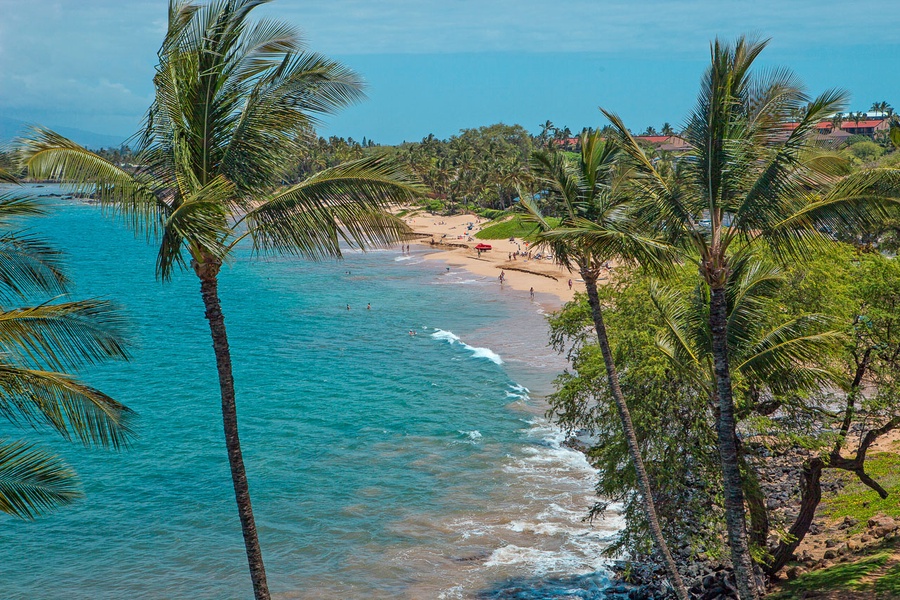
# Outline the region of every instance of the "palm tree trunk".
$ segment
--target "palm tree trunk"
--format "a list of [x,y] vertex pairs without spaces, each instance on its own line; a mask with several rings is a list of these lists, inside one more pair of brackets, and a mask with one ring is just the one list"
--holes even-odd
[[710,325],[719,410],[717,422],[717,433],[720,461],[722,466],[726,524],[731,555],[740,600],[756,600],[757,596],[754,572],[748,544],[744,501],[736,440],[736,428],[727,342],[727,300],[724,287],[712,287],[710,303]]
[[220,387],[224,430],[228,457],[254,593],[255,600],[270,600],[264,565],[252,509],[248,483],[239,440],[234,384],[230,352],[223,315],[217,289],[217,277],[221,262],[214,258],[200,263],[194,260],[192,264],[201,282],[201,293],[205,308],[205,316],[209,323],[217,366]]
[[651,493],[649,478],[645,470],[630,413],[619,384],[618,376],[610,348],[597,290],[597,274],[586,269],[582,269],[581,273],[586,285],[589,303],[607,373],[609,387],[617,407],[630,455],[636,471],[638,487],[651,535],[663,559],[671,583],[679,600],[688,600],[689,596],[663,535]]

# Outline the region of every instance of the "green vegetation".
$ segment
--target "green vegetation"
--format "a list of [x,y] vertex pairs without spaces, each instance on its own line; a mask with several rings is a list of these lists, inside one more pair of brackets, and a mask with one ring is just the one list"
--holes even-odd
[[[479,239],[490,240],[515,238],[524,239],[531,239],[537,233],[538,229],[536,225],[528,222],[518,215],[504,216],[482,226],[482,229],[474,236]],[[557,218],[553,220],[557,225],[561,219]]]
[[248,17],[259,2],[254,0],[226,0],[202,6],[187,2],[173,2],[154,80],[156,97],[148,112],[136,158],[139,170],[121,167],[48,130],[36,128],[20,150],[32,176],[59,177],[80,192],[96,192],[99,202],[125,217],[125,222],[160,242],[156,265],[159,278],[168,280],[178,269],[189,269],[197,276],[211,335],[219,379],[226,446],[255,600],[270,598],[239,439],[231,356],[218,289],[220,270],[239,239],[249,236],[259,253],[293,254],[313,258],[341,256],[341,242],[357,247],[395,243],[409,232],[405,224],[385,210],[389,202],[410,202],[423,191],[396,163],[377,155],[331,167],[288,187],[279,187],[308,138],[302,135],[316,115],[332,113],[362,98],[360,77],[344,66],[321,55],[308,52],[293,26],[269,20],[254,25]]
[[[784,585],[785,591],[766,597],[770,600],[792,600],[806,597],[805,592],[847,591],[858,592],[875,589],[874,585],[863,580],[885,565],[891,556],[887,553],[880,553],[854,562],[837,565],[818,571],[807,573]],[[889,587],[893,584],[896,577],[896,573],[889,577],[887,584],[883,584],[882,588]]]
[[886,498],[881,498],[850,473],[841,472],[836,475],[843,480],[845,485],[840,494],[823,500],[822,507],[823,515],[832,520],[838,520],[849,516],[857,521],[856,525],[848,529],[848,533],[856,533],[865,529],[868,519],[880,514],[900,519],[900,465],[900,454],[883,452],[869,454],[866,464],[866,472],[883,486],[890,495]]
[[868,139],[854,143],[847,148],[847,152],[857,163],[869,163],[874,161],[880,157],[885,151],[883,147]]
[[873,587],[874,591],[885,598],[895,598],[900,597],[900,564],[895,564],[875,581]]
[[[11,226],[18,219],[43,214],[44,208],[36,202],[10,194],[0,195],[0,293],[4,306],[0,312],[0,414],[13,425],[53,431],[65,439],[78,441],[87,446],[118,448],[125,446],[134,435],[129,424],[132,414],[128,408],[100,391],[77,380],[73,374],[87,366],[126,357],[121,317],[111,304],[97,300],[60,302],[54,299],[29,305],[28,301],[56,297],[67,291],[69,282],[61,271],[59,254],[39,239]],[[61,458],[37,446],[20,441],[0,439],[0,511],[24,519],[32,519],[74,501],[82,496],[77,475]],[[0,181],[15,182],[7,171],[0,169]]]
[[[579,297],[550,321],[553,345],[569,351],[573,369],[559,378],[550,413],[568,430],[585,430],[594,437],[589,456],[600,471],[598,494],[625,504],[626,530],[613,548],[637,555],[647,551],[653,526],[640,503],[640,477],[620,467],[634,457],[617,422],[619,399],[605,388],[615,364],[668,538],[712,557],[729,551],[742,600],[758,597],[751,572],[775,573],[788,561],[810,527],[821,493],[819,478],[824,470],[845,470],[868,484],[870,495],[887,493],[868,475],[870,443],[900,425],[896,394],[900,380],[900,267],[876,251],[887,238],[883,228],[898,212],[900,172],[887,170],[851,170],[839,159],[812,146],[817,124],[845,101],[843,94],[831,91],[809,101],[785,72],[754,78],[750,65],[765,45],[741,38],[735,45],[716,43],[697,107],[682,135],[691,145],[685,160],[650,157],[615,115],[609,112],[622,180],[609,184],[607,193],[620,201],[631,199],[634,212],[620,211],[618,219],[643,225],[645,241],[681,259],[665,279],[619,269],[614,285],[597,290],[597,300]],[[782,501],[769,502],[772,457],[794,462],[804,491],[792,518],[777,510]],[[597,249],[625,237],[624,231],[608,231],[582,202],[577,220],[546,240],[554,243],[580,236]],[[591,332],[605,329],[596,321],[599,306],[606,318],[612,357],[591,343]],[[863,252],[833,242],[860,231],[870,231]],[[802,106],[800,124],[784,139],[783,118]],[[571,173],[564,189],[586,189]],[[852,431],[866,438],[863,444],[846,443]]]
[[564,219],[559,223],[552,223],[546,219],[533,199],[523,199],[522,204],[528,212],[529,220],[539,226],[538,245],[550,248],[557,263],[578,272],[585,283],[591,319],[600,349],[608,382],[608,391],[614,402],[627,447],[629,463],[636,473],[635,480],[641,506],[654,546],[662,557],[668,579],[680,600],[689,600],[689,595],[664,536],[629,408],[619,383],[619,375],[613,359],[603,315],[604,309],[598,294],[598,280],[610,261],[626,264],[640,264],[661,273],[674,261],[674,254],[669,247],[644,235],[633,196],[612,193],[618,185],[617,145],[604,141],[597,130],[580,136],[581,153],[576,162],[561,154],[544,151],[535,152],[532,157],[533,170],[538,179],[547,185],[549,196],[557,206],[564,207]]

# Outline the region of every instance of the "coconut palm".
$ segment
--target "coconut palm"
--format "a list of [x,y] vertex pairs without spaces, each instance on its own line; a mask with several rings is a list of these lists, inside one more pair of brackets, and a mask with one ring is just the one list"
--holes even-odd
[[[711,64],[703,78],[700,95],[683,135],[693,148],[682,161],[681,176],[674,182],[660,174],[616,115],[605,111],[629,160],[634,193],[641,199],[643,217],[666,231],[670,241],[685,248],[685,259],[697,262],[699,275],[709,289],[709,317],[718,409],[716,426],[725,497],[726,528],[740,597],[744,600],[756,598],[758,588],[747,540],[745,512],[737,448],[727,323],[727,289],[738,262],[748,259],[759,246],[770,245],[783,260],[801,251],[826,231],[839,231],[884,215],[877,209],[896,197],[900,173],[886,169],[862,171],[838,178],[833,159],[812,157],[807,153],[818,122],[843,107],[847,95],[834,89],[810,100],[792,73],[779,69],[758,78],[751,73],[752,64],[767,43],[741,37],[733,44],[711,43]],[[785,129],[792,110],[802,106],[805,115],[793,130]]]
[[[102,301],[73,301],[14,307],[21,302],[39,295],[64,293],[67,282],[59,267],[59,254],[39,239],[11,228],[11,219],[43,214],[43,208],[33,201],[10,194],[0,195],[0,301],[5,308],[0,309],[0,415],[15,425],[54,430],[66,440],[76,440],[86,445],[119,448],[133,436],[129,424],[132,411],[98,390],[79,382],[71,373],[85,366],[125,356],[119,316],[110,304]],[[54,454],[22,441],[0,439],[0,511],[24,519],[32,519],[82,497],[76,473]]]
[[626,400],[621,389],[608,338],[597,290],[598,280],[608,261],[637,262],[648,267],[663,267],[667,261],[667,249],[664,244],[643,236],[634,229],[627,198],[615,190],[615,159],[617,152],[613,143],[604,143],[599,131],[583,133],[580,140],[581,152],[577,164],[571,163],[562,153],[541,151],[533,153],[532,168],[538,181],[564,210],[564,218],[555,227],[541,214],[531,195],[520,192],[521,203],[529,213],[525,220],[536,223],[535,243],[550,247],[557,263],[570,269],[577,269],[585,284],[597,336],[606,369],[609,388],[617,408],[630,455],[635,469],[645,514],[653,540],[665,564],[671,582],[679,598],[687,600],[688,594],[663,536],[652,495],[652,488],[642,460],[640,448]]
[[[727,286],[727,337],[733,373],[744,382],[745,404],[743,414],[770,414],[780,407],[779,398],[804,392],[812,392],[836,383],[836,374],[821,364],[821,358],[840,338],[840,332],[829,328],[834,322],[822,314],[806,314],[784,320],[773,318],[771,298],[785,280],[784,273],[766,261],[752,259],[735,264]],[[704,282],[698,282],[694,293],[686,295],[680,290],[661,286],[655,283],[651,286],[651,297],[662,318],[665,327],[657,339],[658,346],[677,370],[693,381],[708,399],[712,415],[718,410],[715,368],[709,324],[709,290]],[[767,508],[754,472],[746,462],[739,446],[739,457],[745,476],[743,483],[750,516],[750,540],[762,552],[766,552],[769,527]],[[773,572],[767,563],[767,572]]]
[[161,47],[154,80],[156,97],[146,116],[138,146],[137,171],[124,170],[47,129],[37,129],[20,145],[23,159],[34,176],[60,178],[82,193],[93,193],[102,204],[122,216],[128,224],[159,239],[156,273],[164,281],[180,268],[190,267],[198,278],[216,358],[227,453],[255,598],[270,598],[239,439],[232,362],[218,289],[221,267],[241,239],[250,238],[257,253],[286,253],[315,259],[340,256],[342,242],[358,247],[396,243],[408,234],[404,222],[383,210],[388,202],[414,199],[423,190],[397,165],[377,155],[327,169],[286,188],[278,187],[294,157],[300,153],[306,132],[319,115],[331,113],[362,98],[360,77],[339,63],[307,50],[294,27],[276,20],[249,21],[250,12],[267,0],[214,0],[204,6],[176,0],[169,4],[168,30]]

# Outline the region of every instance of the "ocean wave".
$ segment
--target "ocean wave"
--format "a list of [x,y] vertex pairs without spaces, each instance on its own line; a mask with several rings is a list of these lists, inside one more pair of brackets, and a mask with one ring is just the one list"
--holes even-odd
[[465,349],[472,352],[472,358],[485,358],[498,365],[504,364],[500,356],[489,348],[484,348],[474,347],[462,342],[458,336],[452,332],[438,329],[430,335],[433,339],[446,341],[452,345],[457,343]]
[[519,384],[514,383],[509,385],[510,389],[505,392],[507,398],[515,398],[521,400],[528,400],[530,391],[529,389]]

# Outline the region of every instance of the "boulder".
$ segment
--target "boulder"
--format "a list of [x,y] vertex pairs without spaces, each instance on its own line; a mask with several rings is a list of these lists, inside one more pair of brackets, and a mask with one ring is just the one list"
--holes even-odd
[[868,520],[869,533],[876,538],[882,538],[897,530],[900,526],[893,518],[881,515],[877,515]]

